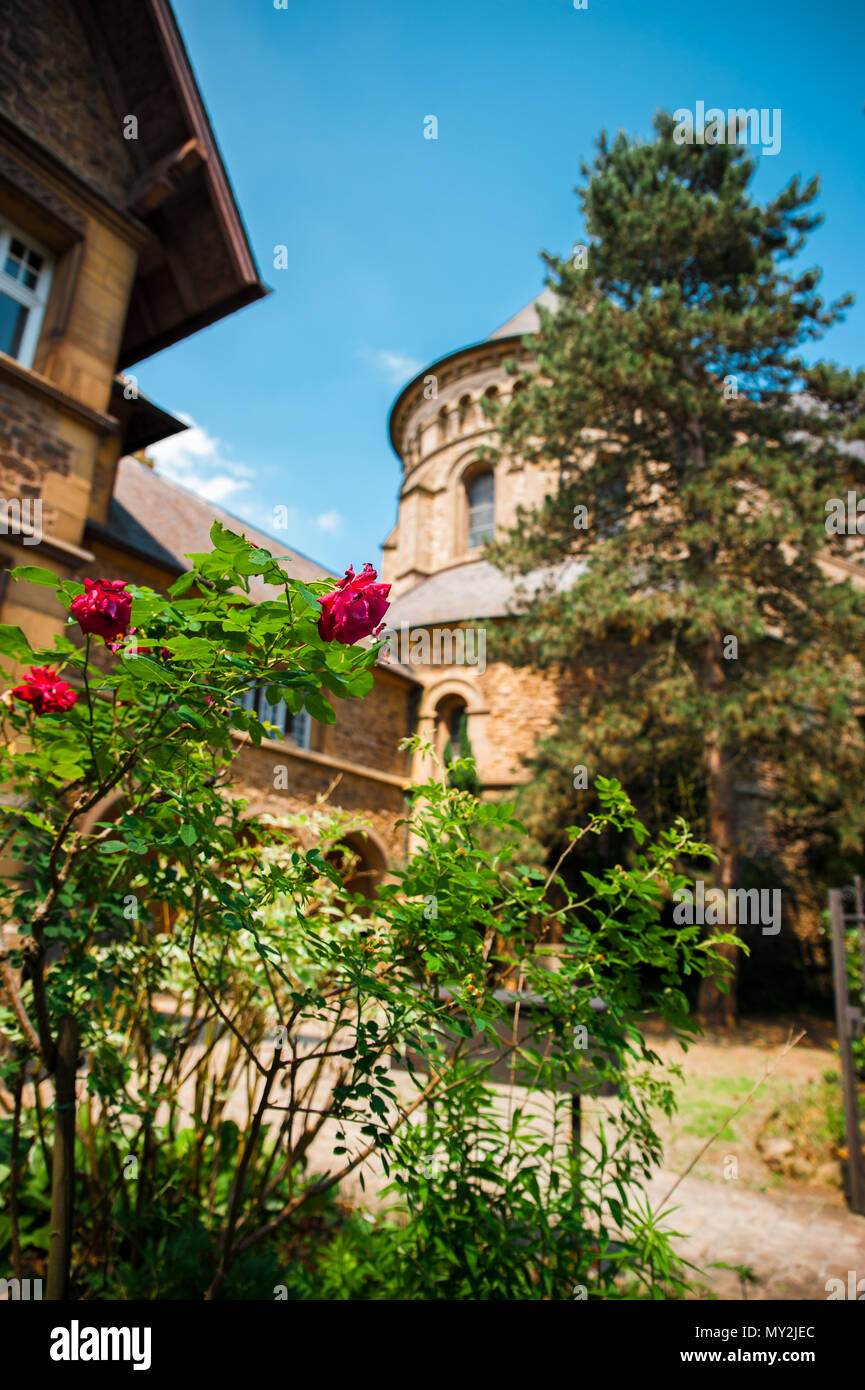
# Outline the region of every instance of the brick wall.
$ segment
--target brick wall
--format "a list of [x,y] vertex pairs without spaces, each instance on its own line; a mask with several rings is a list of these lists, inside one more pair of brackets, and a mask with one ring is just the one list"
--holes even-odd
[[13,499],[42,498],[42,528],[48,535],[56,529],[57,509],[52,498],[51,477],[68,478],[74,462],[76,451],[73,445],[59,435],[59,411],[29,393],[0,378],[0,497],[7,501]]
[[[277,816],[297,813],[313,806],[317,797],[330,792],[327,804],[364,817],[386,848],[389,861],[402,859],[405,851],[405,831],[395,825],[405,814],[406,804],[401,790],[394,786],[311,762],[287,749],[262,747],[243,749],[236,760],[233,792],[248,799],[250,816],[257,816],[265,813]],[[286,788],[276,790],[277,768],[286,768]],[[355,761],[368,761],[366,753],[357,750]]]
[[[122,204],[131,181],[131,167],[120,124],[100,82],[98,71],[71,0],[4,0],[0,8],[0,110],[111,201]],[[110,131],[116,131],[116,140],[110,140]]]
[[323,729],[322,750],[332,756],[374,767],[378,771],[401,776],[408,775],[409,764],[405,754],[399,751],[399,742],[409,734],[408,721],[409,687],[377,673],[374,688],[364,700],[332,700],[338,723]]

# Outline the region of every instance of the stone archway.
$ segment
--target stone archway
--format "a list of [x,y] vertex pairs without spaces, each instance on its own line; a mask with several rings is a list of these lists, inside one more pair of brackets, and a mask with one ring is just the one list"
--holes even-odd
[[[468,737],[477,765],[479,780],[483,783],[485,765],[487,761],[487,724],[489,708],[474,679],[468,676],[449,675],[433,681],[423,689],[418,714],[418,730],[423,740],[430,743],[441,760],[447,738],[452,734],[451,723],[456,710],[466,715]],[[441,778],[442,772],[429,758],[418,755],[412,779],[424,781]]]

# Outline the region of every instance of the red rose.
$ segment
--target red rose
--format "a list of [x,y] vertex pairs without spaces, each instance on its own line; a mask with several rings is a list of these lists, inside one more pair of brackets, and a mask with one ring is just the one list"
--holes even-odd
[[57,677],[57,673],[51,668],[47,667],[38,668],[34,667],[27,672],[25,681],[19,686],[13,689],[12,693],[15,698],[31,704],[36,714],[59,712],[69,709],[77,701],[77,694],[68,683]]
[[318,600],[323,610],[318,625],[319,635],[326,641],[336,640],[350,645],[373,633],[380,631],[383,617],[390,605],[387,598],[391,585],[377,582],[377,572],[369,562],[356,577],[351,565],[335,591]]
[[129,623],[133,596],[126,592],[126,581],[94,580],[85,578],[85,592],[72,601],[70,611],[79,624],[83,633],[101,636],[106,643],[115,642],[126,633]]

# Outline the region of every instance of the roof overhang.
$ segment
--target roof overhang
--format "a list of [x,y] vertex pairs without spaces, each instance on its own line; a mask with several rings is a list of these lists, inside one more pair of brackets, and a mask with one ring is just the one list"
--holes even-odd
[[270,293],[261,280],[229,179],[169,0],[74,0],[108,95],[117,114],[119,131],[131,112],[138,118],[137,138],[126,142],[134,173],[124,210],[145,226],[152,236],[142,251],[117,363],[122,369],[157,352]]

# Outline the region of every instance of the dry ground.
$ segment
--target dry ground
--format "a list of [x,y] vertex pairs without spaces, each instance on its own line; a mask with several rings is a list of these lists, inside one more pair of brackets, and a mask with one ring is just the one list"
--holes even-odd
[[[702,1270],[700,1298],[825,1300],[827,1279],[865,1278],[865,1217],[853,1215],[845,1203],[838,1150],[842,1141],[838,1063],[831,1025],[816,1019],[793,1023],[795,1033],[805,1027],[807,1035],[784,1059],[737,1118],[727,1119],[783,1050],[791,1028],[774,1023],[751,1023],[729,1035],[706,1037],[685,1052],[661,1030],[650,1040],[665,1064],[678,1061],[683,1072],[677,1117],[659,1124],[665,1143],[665,1161],[647,1190],[653,1209],[657,1210],[679,1174],[684,1174],[707,1139],[720,1129],[718,1136],[664,1205],[677,1208],[667,1224],[681,1235],[676,1243],[682,1255]],[[377,1193],[384,1180],[375,1159],[365,1166],[363,1187],[358,1169],[344,1185],[343,1195],[367,1207],[378,1207]],[[330,1168],[333,1137],[327,1126],[311,1149],[312,1166],[320,1171]],[[591,1146],[595,1105],[615,1109],[616,1101],[594,1102],[584,1101],[584,1141]],[[406,1100],[415,1094],[403,1073],[398,1082]],[[507,1109],[507,1087],[502,1087],[502,1104]]]
[[[857,1271],[857,1278],[865,1278],[865,1218],[850,1213],[843,1196],[837,1050],[833,1048],[831,1028],[818,1020],[804,1020],[807,1036],[784,1059],[737,1118],[732,1119],[672,1195],[669,1205],[678,1207],[669,1224],[683,1235],[677,1244],[683,1255],[705,1270],[706,1288],[722,1299],[826,1299],[826,1280]],[[662,1126],[666,1144],[665,1165],[649,1187],[653,1205],[660,1202],[700,1149],[783,1050],[789,1028],[757,1022],[726,1036],[708,1036],[685,1054],[663,1034],[652,1041],[664,1059],[680,1061],[684,1075],[678,1116]],[[707,1269],[717,1261],[738,1269]]]

